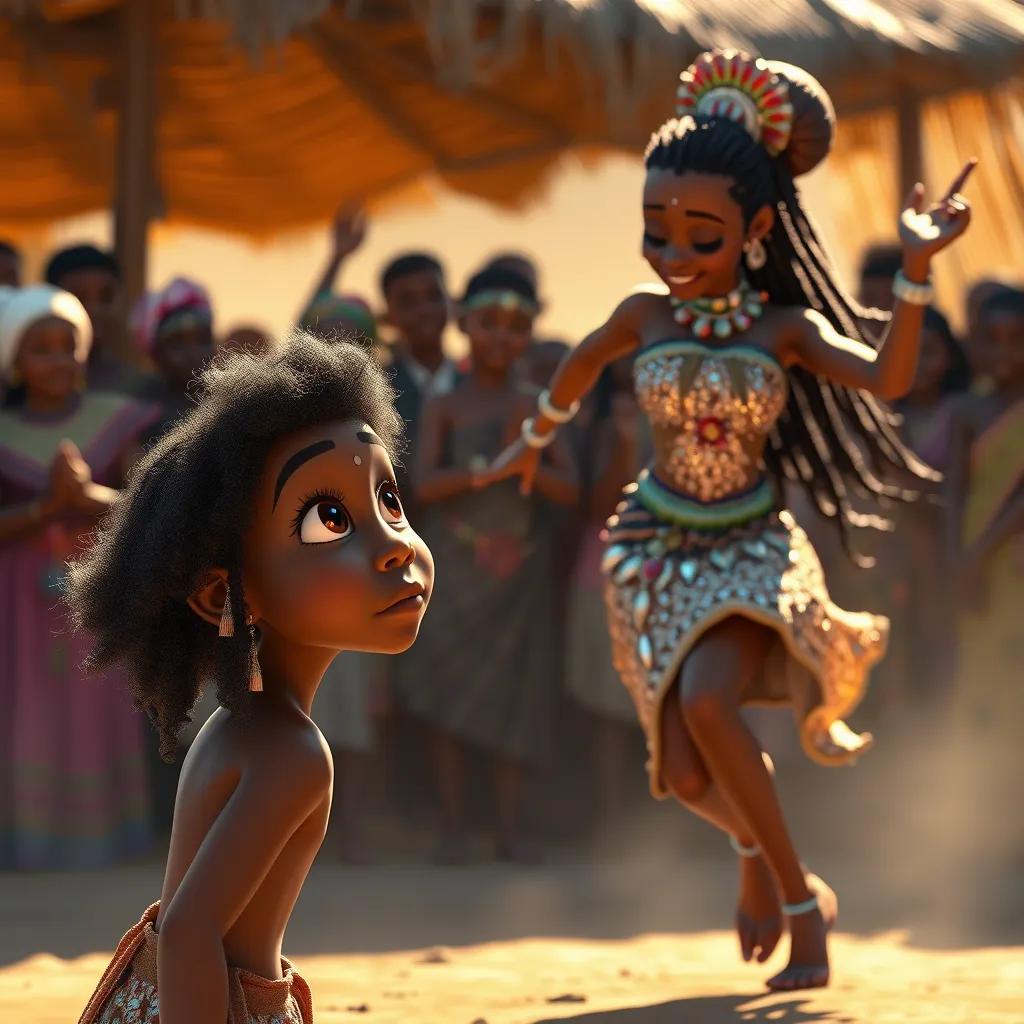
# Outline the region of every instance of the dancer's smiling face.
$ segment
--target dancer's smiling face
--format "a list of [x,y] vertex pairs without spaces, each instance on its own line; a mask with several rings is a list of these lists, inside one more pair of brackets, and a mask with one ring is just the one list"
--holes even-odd
[[735,183],[728,176],[691,172],[677,174],[673,169],[651,168],[647,174],[643,198],[644,210],[643,256],[668,287],[673,297],[683,300],[724,295],[738,284],[746,241],[756,238],[762,239],[771,229],[775,217],[770,207],[762,207],[747,225],[740,205],[730,192]]
[[408,523],[386,449],[367,423],[351,420],[309,427],[279,440],[271,448],[256,496],[256,505],[242,555],[247,605],[260,626],[298,644],[334,649],[397,653],[406,650],[415,640],[433,583],[433,562],[428,548]]

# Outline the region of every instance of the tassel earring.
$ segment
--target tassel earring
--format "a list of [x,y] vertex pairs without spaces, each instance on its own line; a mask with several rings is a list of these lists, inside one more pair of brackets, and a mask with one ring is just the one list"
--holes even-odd
[[221,637],[233,637],[235,632],[233,614],[229,589],[226,584],[224,604],[217,634]]
[[262,638],[260,629],[250,622],[249,627],[250,636],[249,661],[249,692],[263,692],[263,678],[258,658],[260,642]]

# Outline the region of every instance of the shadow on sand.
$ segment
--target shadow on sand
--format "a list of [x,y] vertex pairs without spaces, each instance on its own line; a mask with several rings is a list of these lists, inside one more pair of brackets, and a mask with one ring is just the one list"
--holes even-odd
[[842,1013],[827,1010],[805,1009],[807,1001],[799,996],[788,997],[783,1001],[773,1001],[764,1005],[754,1005],[766,997],[762,994],[751,996],[731,994],[716,996],[701,996],[670,1001],[653,1005],[603,1010],[570,1017],[539,1019],[534,1024],[813,1024],[857,1024],[855,1019]]

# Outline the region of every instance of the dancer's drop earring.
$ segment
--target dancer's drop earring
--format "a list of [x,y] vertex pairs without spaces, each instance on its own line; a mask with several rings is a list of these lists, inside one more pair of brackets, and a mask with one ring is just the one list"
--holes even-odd
[[767,253],[763,243],[760,238],[754,238],[747,242],[744,248],[747,266],[750,270],[755,271],[764,267],[767,261]]

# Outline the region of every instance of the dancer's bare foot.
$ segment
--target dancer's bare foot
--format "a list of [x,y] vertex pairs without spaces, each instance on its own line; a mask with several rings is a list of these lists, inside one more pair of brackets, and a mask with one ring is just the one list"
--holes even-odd
[[761,855],[754,857],[739,857],[740,867],[740,892],[736,916],[736,926],[743,959],[748,962],[756,956],[757,962],[764,963],[775,949],[782,935],[783,923],[780,904],[771,873]]
[[767,981],[767,987],[775,991],[789,991],[827,986],[830,974],[827,946],[827,926],[821,910],[817,909],[788,917],[791,940],[791,953],[789,963],[784,970]]

